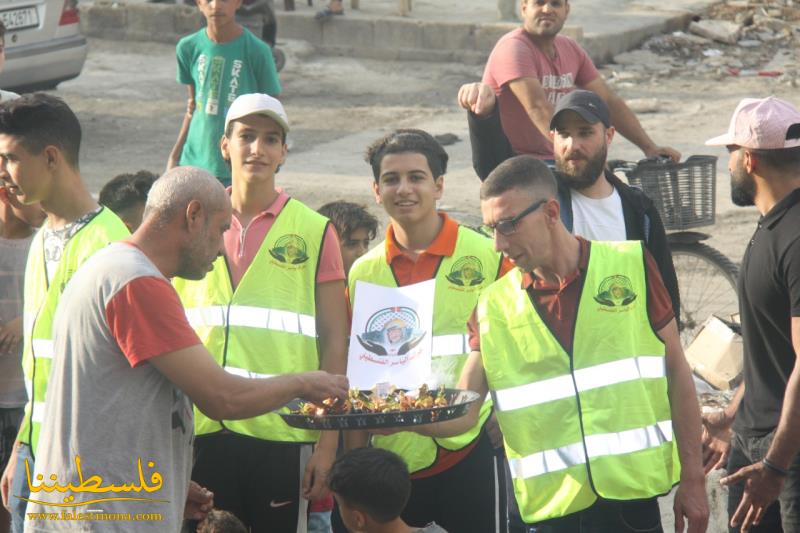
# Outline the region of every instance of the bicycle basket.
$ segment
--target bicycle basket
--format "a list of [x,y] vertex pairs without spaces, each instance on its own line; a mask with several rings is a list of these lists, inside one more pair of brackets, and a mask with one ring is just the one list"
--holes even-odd
[[647,160],[640,161],[635,169],[627,174],[630,185],[640,188],[653,201],[663,220],[666,230],[680,230],[715,224],[716,168],[717,156],[691,156],[684,163],[662,162]]

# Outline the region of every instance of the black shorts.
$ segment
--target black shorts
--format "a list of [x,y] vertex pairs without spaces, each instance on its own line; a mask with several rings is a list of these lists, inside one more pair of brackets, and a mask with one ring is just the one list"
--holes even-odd
[[301,481],[312,447],[308,444],[272,442],[226,432],[195,438],[195,463],[191,479],[214,493],[214,507],[233,513],[255,533],[282,533],[305,532],[306,526],[308,502],[301,496]]

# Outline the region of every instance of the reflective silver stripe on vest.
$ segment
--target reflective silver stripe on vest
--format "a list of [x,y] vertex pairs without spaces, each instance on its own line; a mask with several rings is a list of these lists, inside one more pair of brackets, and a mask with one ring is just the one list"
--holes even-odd
[[225,308],[221,306],[211,306],[205,307],[185,308],[186,318],[192,327],[221,327],[225,325]]
[[511,473],[513,478],[518,479],[526,479],[557,471],[563,470],[569,467],[585,463],[585,455],[582,443],[575,443],[560,448],[542,451],[522,458],[513,458],[508,460]]
[[614,433],[600,434],[587,436],[585,439],[587,451],[590,458],[612,455],[626,454],[660,446],[665,442],[671,441],[673,436],[671,420],[657,422],[655,425]]
[[233,367],[224,367],[224,370],[231,374],[246,378],[255,379],[275,377],[271,374],[262,374],[251,371],[245,369]]
[[41,358],[52,359],[54,352],[54,344],[52,340],[38,339],[33,339],[32,341],[33,355],[37,358]]
[[468,336],[461,334],[451,334],[449,335],[437,335],[432,337],[432,357],[442,357],[447,356],[462,355],[469,352],[468,345]]
[[33,388],[32,384],[32,380],[26,379],[24,379],[24,383],[26,391],[27,397],[28,399],[32,398],[32,392]]
[[[671,441],[673,437],[671,420],[665,420],[652,425],[620,432],[590,435],[586,437],[586,449],[591,459],[604,456],[627,454],[660,446],[666,442]],[[585,464],[586,460],[582,443],[578,442],[554,449],[538,452],[525,457],[508,459],[511,475],[516,479],[527,479],[538,476],[559,471],[573,466]]]
[[[662,378],[666,375],[665,356],[640,356],[610,362],[576,370],[574,374],[578,392],[580,392],[639,379],[649,379]],[[575,392],[571,376],[568,374],[523,385],[495,391],[494,395],[496,407],[502,411],[509,411],[574,396]]]
[[25,337],[30,338],[32,334],[35,317],[35,313],[31,312],[23,312],[23,332]]
[[[280,331],[312,337],[316,337],[316,322],[313,316],[300,314],[289,311],[259,307],[232,305],[228,312],[230,326],[250,327]],[[226,307],[221,306],[186,308],[186,317],[192,327],[224,327],[226,323]]]
[[32,414],[31,418],[33,422],[41,424],[43,420],[44,416],[45,407],[46,405],[44,401],[39,402],[32,402]]

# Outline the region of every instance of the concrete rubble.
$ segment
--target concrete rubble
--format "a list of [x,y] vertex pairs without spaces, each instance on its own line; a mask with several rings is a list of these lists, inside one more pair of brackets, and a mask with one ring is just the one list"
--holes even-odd
[[691,23],[686,32],[679,31],[650,38],[640,49],[617,55],[613,64],[607,66],[611,83],[621,87],[630,86],[645,80],[654,80],[683,73],[691,76],[721,81],[729,77],[757,76],[774,78],[776,82],[796,87],[800,77],[800,3],[796,0],[730,0],[710,7],[706,14]]

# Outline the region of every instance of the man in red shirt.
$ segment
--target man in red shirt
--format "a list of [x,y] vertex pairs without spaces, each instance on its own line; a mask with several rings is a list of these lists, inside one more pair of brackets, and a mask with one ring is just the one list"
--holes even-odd
[[[80,527],[90,531],[126,530],[165,532],[180,532],[188,492],[192,460],[193,421],[192,404],[205,416],[217,420],[239,419],[273,411],[297,396],[320,399],[347,395],[347,379],[320,371],[250,379],[221,370],[193,330],[169,277],[178,276],[198,281],[209,273],[223,246],[223,235],[231,223],[231,204],[221,184],[207,172],[190,167],[178,167],[157,180],[150,191],[142,225],[132,237],[98,251],[80,267],[68,283],[59,304],[54,325],[54,365],[39,445],[35,466],[28,479],[62,480],[71,490],[54,498],[43,495],[28,504],[35,515],[27,515],[25,531],[74,531],[75,521],[36,519],[62,510],[64,497],[79,503],[87,498],[84,486],[76,487],[66,481],[81,480],[110,487],[100,489],[102,511],[88,511]],[[92,521],[91,515],[142,517],[135,525],[111,526],[108,521]]]
[[[612,123],[619,132],[642,150],[646,157],[665,155],[677,161],[681,155],[672,148],[658,146],[646,133],[633,112],[605,83],[586,52],[573,39],[559,34],[570,11],[569,0],[522,0],[521,6],[523,25],[503,36],[495,46],[488,60],[482,82],[489,85],[499,99],[502,127],[514,153],[531,155],[544,160],[553,160],[553,147],[549,138],[550,124],[555,106],[560,98],[577,88],[593,91],[603,98],[611,109]],[[482,106],[478,101],[480,84],[463,86],[459,96],[462,106],[480,115]]]

